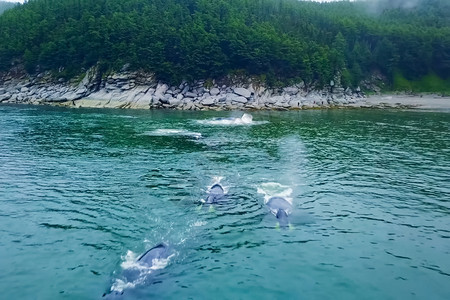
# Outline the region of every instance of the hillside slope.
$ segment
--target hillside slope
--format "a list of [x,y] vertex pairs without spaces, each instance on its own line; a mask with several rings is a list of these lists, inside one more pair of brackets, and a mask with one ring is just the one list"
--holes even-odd
[[410,8],[394,4],[400,1],[379,1],[377,6],[364,2],[337,2],[329,3],[301,2],[294,0],[41,0],[30,0],[29,2],[7,11],[0,18],[0,70],[8,70],[15,64],[24,64],[28,72],[33,73],[48,70],[60,70],[59,76],[72,77],[97,64],[101,70],[118,70],[125,64],[130,64],[131,69],[155,73],[158,79],[173,83],[198,79],[219,78],[231,73],[257,76],[269,84],[301,80],[325,85],[339,73],[344,86],[356,86],[375,71],[382,73],[392,85],[398,75],[407,80],[416,81],[430,74],[444,80],[450,77],[450,5],[448,0],[422,0]]

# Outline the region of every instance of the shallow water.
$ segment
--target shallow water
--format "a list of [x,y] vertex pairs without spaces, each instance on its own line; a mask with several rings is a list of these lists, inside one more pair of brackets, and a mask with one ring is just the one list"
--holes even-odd
[[[252,124],[222,124],[210,121],[220,117],[241,117],[240,112],[200,112],[67,109],[19,106],[0,106],[0,287],[3,299],[101,299],[119,277],[123,267],[141,253],[160,242],[168,243],[175,253],[166,266],[152,273],[147,282],[125,290],[128,299],[156,298],[167,299],[282,299],[450,299],[450,114],[446,112],[359,110],[331,110],[288,112],[254,112]],[[276,217],[264,206],[267,186],[275,186],[292,201],[291,230],[276,229]],[[227,189],[227,203],[210,208],[202,203],[209,186],[218,181]]]

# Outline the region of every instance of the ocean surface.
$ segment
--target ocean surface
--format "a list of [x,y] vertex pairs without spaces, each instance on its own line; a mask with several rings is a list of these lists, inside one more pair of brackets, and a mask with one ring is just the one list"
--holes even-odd
[[[171,111],[71,109],[33,106],[0,106],[0,299],[102,299],[103,293],[123,292],[123,299],[450,299],[450,113],[443,111],[360,110],[317,110],[293,112],[252,112],[253,121],[242,120],[243,112],[191,112]],[[123,274],[135,267],[138,256],[162,241],[170,247],[172,255],[165,261],[145,270],[139,280],[127,281]],[[276,216],[264,205],[269,197],[282,196],[292,203],[288,228],[278,228]],[[225,188],[226,200],[217,205],[204,204],[210,186],[218,182]]]

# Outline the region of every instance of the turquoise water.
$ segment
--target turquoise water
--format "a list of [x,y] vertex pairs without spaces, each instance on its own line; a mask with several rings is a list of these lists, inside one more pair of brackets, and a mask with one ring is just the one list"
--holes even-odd
[[[0,287],[2,299],[100,299],[117,281],[123,269],[141,253],[162,241],[170,245],[175,254],[165,267],[151,273],[147,282],[125,290],[128,299],[420,299],[450,299],[450,114],[446,112],[368,110],[328,110],[289,112],[253,112],[253,124],[228,125],[210,121],[216,117],[241,117],[240,112],[200,112],[63,109],[44,107],[0,106]],[[280,191],[293,201],[290,230],[276,229],[276,219],[264,205],[264,196]],[[209,208],[201,204],[210,185],[220,180],[228,194],[226,204]]]

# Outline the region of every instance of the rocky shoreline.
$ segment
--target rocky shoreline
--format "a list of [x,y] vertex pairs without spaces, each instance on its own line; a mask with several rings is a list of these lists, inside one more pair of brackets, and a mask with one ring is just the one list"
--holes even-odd
[[293,110],[323,108],[405,108],[450,109],[450,98],[433,95],[378,95],[367,97],[358,89],[354,91],[341,87],[338,78],[325,88],[317,89],[313,86],[308,86],[301,82],[284,88],[270,89],[249,78],[230,78],[220,81],[198,81],[192,84],[184,82],[176,86],[170,86],[164,83],[156,81],[152,74],[140,72],[130,72],[125,70],[105,76],[99,73],[96,68],[91,68],[81,77],[67,81],[61,79],[55,80],[53,75],[48,72],[31,76],[20,70],[13,70],[6,74],[0,74],[0,103],[44,105],[50,105],[70,107],[114,108],[131,109],[165,109],[192,110]]
[[62,78],[57,80],[48,72],[33,76],[22,73],[20,76],[11,72],[0,77],[0,103],[41,104],[75,107],[150,109],[164,108],[186,110],[233,110],[237,109],[248,110],[274,109],[279,110],[301,109],[357,105],[366,98],[360,90],[354,91],[340,87],[339,83],[331,82],[329,87],[318,90],[301,82],[284,88],[270,89],[249,79],[229,79],[220,81],[198,81],[192,84],[184,82],[176,86],[171,86],[155,80],[153,75],[140,72],[123,71],[105,76],[98,73],[96,68],[90,68],[83,77],[66,82]]

